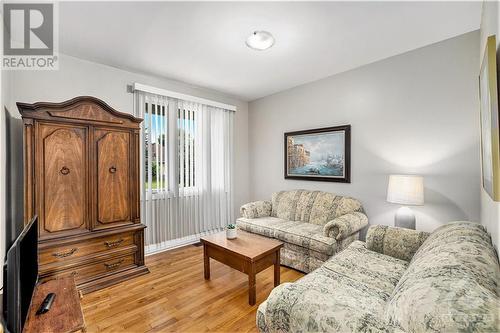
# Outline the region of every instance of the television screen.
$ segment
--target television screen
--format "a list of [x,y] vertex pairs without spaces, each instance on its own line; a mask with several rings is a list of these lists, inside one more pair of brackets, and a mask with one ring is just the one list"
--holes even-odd
[[34,289],[36,285],[38,277],[38,220],[36,216],[25,227],[13,244],[7,253],[4,268],[4,292],[3,296],[4,312],[4,318],[8,330],[13,333],[21,333],[28,313]]

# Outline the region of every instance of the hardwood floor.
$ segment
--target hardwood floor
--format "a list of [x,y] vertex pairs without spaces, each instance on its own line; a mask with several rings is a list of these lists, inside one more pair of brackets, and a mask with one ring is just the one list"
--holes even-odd
[[[257,275],[257,301],[255,306],[248,305],[248,276],[211,259],[211,281],[205,281],[203,271],[203,248],[192,245],[146,257],[146,264],[152,273],[126,281],[114,286],[85,295],[82,301],[82,305],[88,332],[256,332],[255,316],[258,305],[265,300],[273,288],[273,270],[272,266]],[[303,276],[300,272],[281,266],[281,283],[294,281]]]

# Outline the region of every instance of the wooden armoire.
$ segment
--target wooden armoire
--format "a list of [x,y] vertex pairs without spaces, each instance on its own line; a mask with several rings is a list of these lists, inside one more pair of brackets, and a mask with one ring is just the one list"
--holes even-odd
[[25,201],[24,214],[26,223],[36,214],[39,219],[39,274],[42,279],[73,273],[78,287],[84,294],[148,272],[144,262],[144,225],[140,222],[139,146],[139,135],[141,119],[116,111],[104,102],[94,97],[82,96],[60,103],[41,102],[32,104],[17,103],[24,125],[24,171]]

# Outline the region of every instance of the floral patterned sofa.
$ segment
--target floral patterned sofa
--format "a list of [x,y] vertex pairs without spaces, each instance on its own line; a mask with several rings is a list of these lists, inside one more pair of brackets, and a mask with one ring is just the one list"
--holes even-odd
[[284,244],[281,253],[281,264],[308,273],[320,266],[334,254],[347,247],[350,243],[359,238],[359,231],[368,224],[368,219],[364,212],[361,204],[357,199],[320,191],[294,190],[273,193],[271,201],[258,201],[243,205],[240,210],[242,217],[237,220],[238,228],[246,231],[281,240]]
[[372,226],[368,231],[366,243],[357,241],[313,272],[293,283],[284,283],[273,290],[267,300],[258,307],[257,324],[260,332],[500,332],[499,314],[500,310],[499,291],[500,271],[498,259],[489,236],[481,225],[470,222],[452,222],[436,229],[432,234],[412,230],[383,226]]

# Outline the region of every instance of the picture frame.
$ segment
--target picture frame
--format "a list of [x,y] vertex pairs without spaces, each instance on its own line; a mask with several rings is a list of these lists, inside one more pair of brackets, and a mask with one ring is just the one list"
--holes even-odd
[[481,115],[481,157],[482,179],[482,185],[485,190],[494,201],[500,201],[500,115],[498,107],[497,73],[496,54],[496,37],[493,35],[488,37],[479,76],[480,109]]
[[338,126],[289,132],[284,133],[284,178],[314,181],[323,181],[349,183],[351,182],[351,125]]

